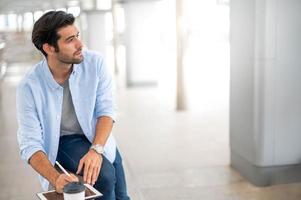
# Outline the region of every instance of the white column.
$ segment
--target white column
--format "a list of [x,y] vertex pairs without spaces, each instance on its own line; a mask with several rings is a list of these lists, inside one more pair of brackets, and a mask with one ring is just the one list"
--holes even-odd
[[158,72],[160,64],[160,60],[157,59],[160,57],[160,30],[158,30],[158,24],[160,24],[160,20],[156,14],[156,1],[130,1],[123,4],[125,11],[126,30],[125,34],[126,54],[126,62],[127,84],[130,85],[152,85],[157,84]]
[[87,25],[85,32],[87,45],[89,49],[94,50],[100,52],[103,54],[107,53],[106,52],[106,46],[107,44],[106,39],[105,20],[105,13],[107,12],[101,11],[87,11],[85,12]]
[[177,45],[177,63],[177,72],[176,89],[177,87],[176,94],[176,109],[179,110],[187,110],[186,93],[184,77],[183,59],[184,51],[184,43],[183,26],[182,28],[183,23],[181,23],[183,19],[183,1],[181,0],[177,0],[176,3],[176,25]]
[[231,165],[257,185],[267,185],[301,180],[300,169],[296,164],[300,164],[301,153],[300,136],[301,128],[301,81],[300,76],[301,72],[300,41],[301,27],[300,18],[301,1],[293,0],[231,0],[231,26],[230,30],[231,36],[231,73],[230,96],[230,131]]
[[111,23],[108,19],[106,15],[109,11],[91,10],[93,11],[86,11],[82,14],[81,19],[81,26],[83,30],[84,39],[83,37],[83,39],[88,48],[89,49],[98,52],[104,56],[106,65],[107,65],[113,75],[114,71],[114,54],[112,50],[113,48],[111,44],[112,35],[112,31],[108,29],[110,29],[110,24],[105,24],[107,23]]

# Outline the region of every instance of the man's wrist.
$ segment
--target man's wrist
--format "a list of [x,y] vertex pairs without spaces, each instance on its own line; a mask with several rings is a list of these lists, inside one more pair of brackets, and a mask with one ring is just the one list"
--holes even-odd
[[104,152],[104,147],[100,144],[93,144],[92,146],[91,144],[90,151],[92,149],[93,150],[100,155],[102,155]]
[[53,179],[52,184],[55,188],[56,187],[57,181],[60,175],[61,175],[57,170],[56,172]]

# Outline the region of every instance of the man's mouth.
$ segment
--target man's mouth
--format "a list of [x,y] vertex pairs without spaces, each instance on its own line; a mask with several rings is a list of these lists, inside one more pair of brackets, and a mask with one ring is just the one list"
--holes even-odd
[[74,55],[81,55],[82,53],[81,49],[80,51],[76,51]]

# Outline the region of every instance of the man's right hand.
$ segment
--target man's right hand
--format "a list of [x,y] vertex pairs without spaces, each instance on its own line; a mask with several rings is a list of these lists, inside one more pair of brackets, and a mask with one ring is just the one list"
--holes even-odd
[[55,186],[56,192],[61,193],[63,192],[63,189],[65,185],[71,182],[77,182],[79,181],[77,177],[73,174],[70,173],[70,176],[69,176],[65,174],[60,174],[56,180],[55,182]]

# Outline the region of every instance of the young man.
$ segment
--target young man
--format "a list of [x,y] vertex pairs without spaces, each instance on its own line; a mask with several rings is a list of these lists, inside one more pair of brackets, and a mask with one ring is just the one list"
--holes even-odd
[[[60,194],[65,184],[78,180],[74,173],[83,176],[83,181],[90,184],[103,193],[102,200],[111,200],[115,199],[128,200],[125,180],[121,157],[116,147],[116,143],[111,133],[114,120],[114,106],[112,92],[112,80],[104,64],[103,58],[95,53],[82,50],[83,45],[79,38],[79,32],[74,23],[75,17],[62,11],[50,11],[42,16],[34,25],[32,35],[32,41],[36,48],[44,54],[45,58],[30,71],[21,82],[17,91],[17,112],[19,128],[18,135],[21,157],[29,163],[40,175],[40,180],[44,190],[48,189],[50,183]],[[70,177],[57,171],[54,165],[56,160],[68,170],[73,173]]]

